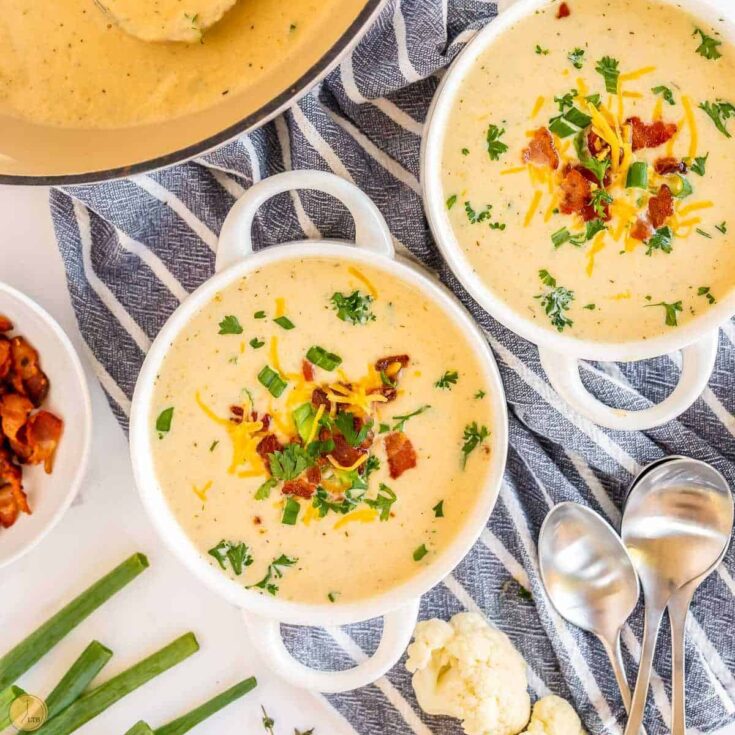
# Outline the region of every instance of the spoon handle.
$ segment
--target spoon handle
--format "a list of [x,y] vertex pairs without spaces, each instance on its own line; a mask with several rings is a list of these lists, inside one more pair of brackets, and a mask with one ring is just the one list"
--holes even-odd
[[685,629],[688,612],[696,586],[684,585],[672,598],[669,602],[668,609],[671,627],[672,655],[672,735],[686,735],[685,682]]
[[658,602],[646,605],[643,645],[635,688],[628,721],[623,735],[637,735],[640,731],[643,720],[649,687],[654,654],[660,626],[665,605],[661,606]]

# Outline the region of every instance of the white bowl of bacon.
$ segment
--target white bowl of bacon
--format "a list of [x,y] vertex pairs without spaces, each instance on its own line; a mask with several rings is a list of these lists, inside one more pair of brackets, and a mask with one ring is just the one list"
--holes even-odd
[[56,321],[44,310],[25,295],[7,285],[0,283],[0,567],[10,564],[32,549],[58,522],[75,497],[86,467],[91,433],[91,406],[85,376],[71,342]]

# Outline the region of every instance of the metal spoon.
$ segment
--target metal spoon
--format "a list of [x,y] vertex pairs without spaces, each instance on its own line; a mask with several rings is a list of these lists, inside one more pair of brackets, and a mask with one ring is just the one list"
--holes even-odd
[[[715,470],[707,464],[685,457],[675,455],[658,460],[647,466],[632,483],[631,488],[656,468],[665,464],[669,466],[669,470],[694,473],[694,479],[689,478],[688,483],[712,485],[725,491],[724,505],[729,506],[729,523],[726,522],[728,512],[725,507],[721,518],[723,525],[719,530],[727,533],[720,554],[711,559],[708,567],[702,569],[702,573],[676,591],[669,601],[668,610],[671,626],[672,658],[672,735],[686,735],[685,690],[685,630],[687,614],[695,591],[701,584],[716,568],[725,556],[728,547],[733,515],[733,502],[726,480]],[[669,462],[678,462],[677,466],[670,466]]]
[[[647,471],[631,488],[627,499],[622,522],[622,536],[640,578],[646,604],[643,647],[635,691],[625,735],[638,732],[643,719],[650,679],[653,657],[663,612],[681,587],[693,582],[711,568],[728,544],[733,521],[733,502],[729,487],[720,474],[707,464],[686,457],[658,463]],[[677,685],[683,685],[683,669],[677,675]],[[683,654],[679,659],[683,664]]]
[[595,512],[583,506],[569,502],[564,502],[552,508],[541,528],[538,545],[541,578],[549,599],[559,614],[571,623],[597,636],[610,659],[626,710],[630,707],[631,696],[624,669],[620,645],[621,629],[637,604],[640,591],[637,575],[627,551],[612,527]]

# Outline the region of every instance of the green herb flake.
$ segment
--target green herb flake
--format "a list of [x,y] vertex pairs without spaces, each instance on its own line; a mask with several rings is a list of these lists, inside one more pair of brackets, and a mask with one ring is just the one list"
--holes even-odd
[[447,198],[446,203],[447,210],[451,210],[454,205],[456,204],[457,200],[457,194],[453,194]]
[[462,465],[463,469],[466,467],[467,459],[472,452],[489,437],[490,433],[487,427],[483,425],[478,425],[477,422],[473,422],[465,427],[463,435],[462,458]]
[[365,502],[369,507],[379,511],[379,517],[380,521],[385,521],[389,520],[392,507],[397,499],[396,493],[390,487],[380,482],[378,496],[374,499],[366,499]]
[[476,212],[469,201],[465,201],[464,206],[467,217],[470,223],[473,224],[481,223],[490,219],[491,215],[492,205],[490,204],[485,205],[484,209]]
[[338,592],[329,592],[327,596],[328,600],[332,603],[336,603],[338,596],[341,594]]
[[[334,423],[350,446],[355,447],[359,447],[365,440],[373,425],[373,420],[362,421],[358,421],[358,417],[348,411],[344,411],[337,414]],[[355,427],[360,426],[359,431]]]
[[588,152],[586,144],[584,131],[580,131],[575,138],[574,143],[576,153],[582,166],[593,173],[601,186],[603,186],[606,173],[611,164],[610,158],[599,159]]
[[690,170],[700,176],[704,176],[706,172],[706,166],[709,154],[709,152],[703,156],[696,157],[690,167]]
[[433,513],[434,511],[435,518],[444,518],[444,509],[443,505],[444,501],[442,498],[432,509]]
[[405,423],[410,419],[423,413],[432,407],[428,404],[422,406],[409,414],[393,416],[393,418],[396,422],[393,427],[393,431],[403,432],[405,427]]
[[273,478],[269,478],[262,483],[256,491],[255,496],[254,496],[256,500],[263,500],[267,499],[270,495],[271,491],[279,482]]
[[461,152],[463,156],[468,156],[470,152],[470,150],[469,149],[465,147],[466,148],[462,148]]
[[278,398],[284,391],[288,384],[275,370],[266,365],[260,372],[258,375],[258,380],[270,393],[274,397]]
[[535,53],[538,55],[546,55],[550,54],[549,49],[544,49],[538,44],[536,44],[535,49]]
[[289,318],[285,316],[281,316],[274,319],[273,321],[280,326],[285,330],[291,330],[295,328],[295,326]]
[[606,207],[613,203],[613,197],[603,188],[597,188],[592,193],[590,202],[595,212],[599,218],[603,218],[607,216],[607,212]]
[[371,310],[371,306],[373,299],[369,294],[362,294],[358,289],[347,296],[339,292],[335,292],[330,299],[333,307],[337,312],[337,317],[341,320],[357,325],[365,324],[370,321],[374,321],[375,317]]
[[314,464],[314,460],[309,454],[306,449],[298,444],[292,443],[286,445],[282,450],[274,452],[268,455],[270,471],[273,479],[285,481],[293,480]]
[[494,161],[499,160],[500,156],[508,150],[508,146],[500,140],[505,132],[505,128],[500,128],[494,124],[490,124],[487,129],[486,138],[487,149],[490,159]]
[[722,223],[715,225],[715,229],[717,229],[720,233],[725,234],[727,233],[727,224],[724,220]]
[[534,297],[539,300],[546,314],[549,318],[552,325],[560,332],[566,327],[573,325],[573,321],[566,316],[565,312],[568,311],[574,298],[574,292],[564,287],[556,285],[556,280],[547,270],[543,269],[539,271],[539,277],[543,284],[549,287],[551,290],[544,294],[539,294]]
[[155,428],[159,434],[159,438],[163,438],[163,435],[169,432],[171,428],[174,411],[174,407],[168,407],[161,412],[156,419]]
[[478,400],[482,399],[486,396],[486,392],[484,390],[480,389],[474,394],[474,398]]
[[584,62],[585,50],[577,47],[567,54],[567,58],[576,69],[582,69]]
[[604,79],[606,91],[611,94],[618,94],[620,70],[619,72],[619,61],[609,56],[605,56],[598,61],[595,69]]
[[708,239],[712,239],[712,235],[705,231],[699,228],[694,229],[699,235]]
[[583,306],[583,309],[589,310],[591,311],[596,309],[596,304],[592,303],[586,304],[588,305]]
[[669,226],[665,226],[656,230],[654,234],[649,239],[646,244],[647,248],[646,255],[651,256],[654,251],[657,250],[667,254],[671,254],[672,250],[673,232]]
[[709,286],[700,286],[697,291],[697,295],[706,297],[707,300],[710,305],[716,303],[716,299],[712,293]]
[[455,369],[451,371],[446,371],[434,384],[435,387],[442,389],[451,390],[451,387],[458,382],[458,373]]
[[209,449],[210,453],[211,451],[212,453],[219,443],[219,440],[214,440],[210,446]]
[[219,335],[234,334],[238,335],[243,333],[243,329],[237,317],[233,315],[226,315],[219,324]]
[[250,566],[253,562],[253,558],[247,545],[243,542],[237,543],[223,539],[214,547],[208,550],[208,554],[214,558],[222,569],[226,571],[228,562],[235,575],[241,575],[244,567]]
[[379,426],[379,433],[381,434],[386,433],[390,431],[390,427],[389,424],[384,423],[380,423]]
[[279,587],[274,581],[283,577],[284,568],[290,567],[296,564],[299,559],[283,554],[271,562],[264,577],[261,580],[250,587],[262,589],[274,596],[278,593]]
[[427,549],[425,544],[421,544],[420,546],[415,549],[412,556],[414,561],[418,562],[422,560],[428,553],[428,549]]
[[262,714],[263,712],[262,723],[264,728],[269,735],[274,735],[274,730],[275,722],[267,713],[263,706],[261,706]]
[[676,104],[673,92],[670,88],[664,85],[657,85],[650,90],[657,95],[661,95],[666,102],[672,106]]
[[254,349],[258,349],[262,348],[265,344],[265,341],[255,337],[249,341],[250,346]]
[[714,102],[706,101],[699,104],[699,108],[703,110],[710,118],[720,132],[728,138],[732,137],[727,128],[727,122],[731,117],[735,116],[735,105],[729,102],[722,100],[718,100]]
[[722,42],[708,35],[702,30],[699,28],[695,28],[692,36],[699,34],[701,39],[700,45],[696,48],[696,53],[709,60],[715,60],[723,56],[717,47],[722,46]]
[[677,301],[673,303],[667,303],[662,301],[654,304],[646,304],[644,308],[660,306],[665,308],[665,323],[667,326],[674,327],[678,326],[677,316],[677,312],[683,312],[682,301]]
[[266,312],[261,310],[262,311],[256,311],[253,315],[255,319],[265,319],[266,317]]

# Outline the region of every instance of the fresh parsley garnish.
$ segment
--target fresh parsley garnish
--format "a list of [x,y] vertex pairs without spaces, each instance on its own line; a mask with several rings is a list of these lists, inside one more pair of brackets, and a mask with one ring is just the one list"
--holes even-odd
[[699,108],[703,110],[711,119],[719,131],[728,138],[732,137],[727,128],[727,122],[731,117],[735,116],[735,105],[729,102],[719,99],[714,102],[707,101],[700,103]]
[[219,440],[214,440],[211,444],[209,448],[209,451],[212,452],[216,448],[219,443]]
[[404,432],[405,423],[410,419],[423,413],[431,407],[431,406],[427,404],[408,414],[394,416],[393,418],[396,422],[393,427],[393,431]]
[[253,558],[247,545],[243,542],[237,543],[223,539],[214,547],[208,550],[209,555],[215,558],[222,569],[226,570],[228,561],[234,574],[241,575],[244,567],[250,566],[253,562]]
[[695,28],[692,36],[699,34],[701,39],[700,45],[696,48],[696,53],[709,60],[715,60],[723,56],[717,47],[722,46],[722,42],[708,35],[702,30],[699,28]]
[[250,586],[251,587],[262,589],[275,596],[280,588],[273,580],[282,578],[284,568],[290,567],[296,564],[299,559],[282,554],[270,564],[264,577],[258,582]]
[[565,227],[551,234],[551,238],[554,248],[558,248],[563,244],[567,242],[577,247],[581,246],[596,236],[600,232],[607,229],[605,224],[600,218],[596,218],[585,223],[585,231],[574,235]]
[[[335,603],[340,593],[338,592],[329,592],[327,596],[330,602]],[[308,735],[308,733],[304,733],[301,735]]]
[[484,209],[476,212],[469,201],[465,201],[464,206],[469,222],[472,224],[480,223],[490,219],[491,215],[492,205],[490,204],[485,205]]
[[447,371],[434,383],[435,387],[442,389],[451,390],[452,385],[456,384],[458,380],[458,373],[455,369],[451,371]]
[[489,124],[486,136],[487,151],[491,160],[499,160],[500,156],[508,150],[508,145],[504,143],[500,140],[505,132],[505,128],[500,128],[493,124]]
[[596,309],[596,305],[594,303],[590,303],[583,306],[583,309],[590,310],[594,310]]
[[727,224],[724,220],[722,223],[715,225],[715,229],[717,229],[720,233],[725,234],[727,233]]
[[444,509],[443,505],[444,501],[442,498],[432,509],[433,513],[434,511],[435,518],[444,518]]
[[707,300],[710,305],[716,303],[716,299],[712,293],[709,286],[700,286],[697,291],[698,296],[705,296]]
[[365,504],[374,509],[379,511],[379,517],[380,521],[386,521],[389,519],[392,506],[397,501],[397,495],[392,489],[383,483],[380,482],[378,496],[374,499],[366,499]]
[[242,334],[243,329],[237,317],[233,315],[226,315],[219,324],[219,335],[234,334]]
[[474,394],[474,398],[479,400],[485,397],[486,393],[484,390],[480,389]]
[[171,428],[174,411],[174,407],[168,407],[159,414],[156,420],[155,428],[159,435],[159,439],[163,437],[164,434],[169,432]]
[[609,56],[603,56],[597,63],[595,69],[604,79],[606,91],[611,94],[617,94],[618,90],[620,73],[619,68],[619,61]]
[[266,312],[261,310],[262,311],[256,311],[253,315],[255,319],[265,319],[266,317]]
[[413,554],[413,558],[416,562],[420,561],[428,554],[428,550],[425,544],[422,544],[414,550]]
[[669,226],[665,226],[656,230],[654,234],[649,239],[646,244],[647,246],[646,255],[652,255],[654,250],[659,250],[664,253],[668,254],[672,252],[673,232]]
[[264,346],[266,342],[256,337],[252,338],[249,343],[253,349],[258,349]]
[[674,327],[678,326],[677,317],[677,312],[683,312],[682,301],[677,301],[673,303],[662,302],[652,304],[646,304],[645,307],[653,307],[660,306],[665,308],[665,324],[668,326]]
[[535,298],[540,300],[541,305],[553,326],[560,332],[566,327],[573,325],[573,321],[566,316],[565,312],[569,309],[574,298],[574,292],[562,286],[558,286],[555,278],[546,270],[544,269],[539,271],[539,277],[544,285],[552,289],[544,294],[535,295]]
[[568,59],[576,69],[582,69],[584,62],[585,50],[577,47],[567,54]]
[[600,219],[606,216],[606,206],[611,204],[613,201],[613,197],[603,188],[597,188],[592,193],[590,202],[595,212]]
[[332,295],[331,300],[333,307],[337,312],[338,318],[356,325],[361,324],[365,324],[370,321],[375,321],[375,316],[371,310],[371,305],[374,299],[370,295],[361,293],[359,290],[356,290],[347,296],[337,291]]
[[357,447],[361,445],[365,440],[373,425],[373,419],[363,422],[358,432],[355,428],[356,416],[349,412],[344,411],[337,414],[334,423],[350,446]]
[[381,464],[379,459],[375,454],[371,454],[365,463],[364,468],[364,476],[366,481],[372,473],[380,469]]
[[699,235],[708,239],[712,239],[712,235],[705,231],[700,228],[696,228],[695,231]]
[[675,105],[675,101],[674,97],[673,92],[670,88],[664,85],[660,85],[653,87],[651,91],[655,94],[660,94],[667,103],[671,105]]
[[451,210],[454,205],[456,204],[457,200],[457,194],[453,194],[447,198],[446,202],[446,206],[448,210]]
[[286,481],[293,480],[314,464],[314,460],[306,450],[299,444],[292,443],[286,445],[283,450],[274,452],[268,455],[271,474],[274,479]]
[[278,484],[278,480],[271,477],[262,483],[256,491],[255,496],[255,500],[263,500],[267,499],[270,495],[272,489]]
[[464,443],[462,447],[462,467],[465,468],[468,457],[477,447],[489,437],[489,431],[487,427],[483,425],[478,425],[477,422],[473,422],[465,427],[463,435],[463,439]]
[[548,55],[549,53],[549,49],[544,49],[538,44],[536,44],[535,49],[535,53],[538,55]]
[[469,155],[470,151],[468,148],[464,147],[461,151],[462,155],[465,156]]
[[595,175],[601,187],[603,186],[606,173],[611,164],[610,158],[608,157],[601,160],[594,156],[590,155],[586,148],[586,144],[584,131],[580,131],[575,138],[574,143],[577,154],[581,165]]
[[690,170],[700,176],[704,176],[706,172],[706,166],[709,154],[709,152],[703,156],[699,156],[694,159],[690,166]]

